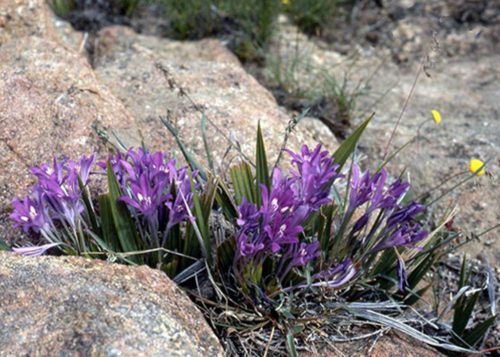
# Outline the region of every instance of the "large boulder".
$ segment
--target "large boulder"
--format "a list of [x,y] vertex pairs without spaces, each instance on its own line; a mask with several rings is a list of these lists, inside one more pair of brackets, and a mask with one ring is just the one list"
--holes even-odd
[[33,36],[52,37],[56,36],[52,19],[53,16],[45,0],[0,0],[0,47],[11,39],[15,39],[26,36]]
[[0,239],[13,240],[12,228],[7,218],[11,199],[15,196],[24,194],[31,181],[28,171],[29,167],[51,159],[53,155],[74,156],[98,150],[104,151],[104,147],[97,134],[98,130],[112,129],[131,139],[128,143],[137,145],[140,141],[132,118],[123,105],[108,89],[98,82],[94,73],[86,58],[62,41],[63,36],[45,0],[0,0],[0,168]]
[[[53,155],[62,155],[73,156],[98,150],[103,148],[97,134],[97,130],[111,129],[124,133],[120,136],[134,138],[135,123],[121,102],[114,97],[111,92],[98,82],[88,62],[76,52],[66,48],[51,40],[34,36],[32,37],[21,37],[3,44],[0,51],[0,168],[0,223],[5,219],[10,201],[15,195],[22,194],[30,183],[28,167],[44,161],[50,161]],[[8,224],[0,224],[0,238],[5,234]]]
[[0,342],[1,355],[74,356],[223,356],[223,349],[201,313],[178,287],[161,272],[147,267],[131,267],[75,257],[48,257],[28,258],[12,253],[0,253]]
[[[239,144],[242,152],[253,159],[257,124],[260,120],[271,163],[278,153],[290,118],[283,109],[278,106],[273,96],[250,75],[246,72],[234,55],[225,48],[220,41],[211,39],[191,42],[182,42],[137,34],[131,29],[117,26],[103,29],[98,35],[94,61],[96,74],[101,82],[106,84],[116,96],[123,101],[134,117],[145,138],[146,144],[159,145],[164,148],[175,147],[174,139],[160,122],[159,116],[166,116],[175,124],[180,136],[203,162],[205,158],[201,128],[201,110],[216,127],[207,122],[207,138],[217,166],[224,167],[238,155],[235,150],[224,156],[230,145],[227,138]],[[319,140],[329,149],[336,148],[336,141],[332,133],[320,134],[309,126],[305,126],[291,135],[289,142],[291,148],[296,149],[304,142],[314,146]]]

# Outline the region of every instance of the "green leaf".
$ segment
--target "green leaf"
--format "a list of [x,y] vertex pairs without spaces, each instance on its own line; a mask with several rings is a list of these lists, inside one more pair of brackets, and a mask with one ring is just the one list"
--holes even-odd
[[233,262],[235,252],[236,248],[236,243],[234,237],[230,237],[223,241],[217,248],[217,268],[223,275],[230,269]]
[[297,351],[295,345],[293,331],[291,330],[289,331],[288,332],[286,337],[287,345],[287,350],[291,357],[296,357],[298,356]]
[[[194,212],[197,222],[202,222],[202,228],[200,228],[201,233],[204,241],[205,247],[207,254],[207,259],[210,265],[212,262],[212,249],[209,229],[210,215],[214,206],[214,202],[217,191],[218,184],[216,180],[210,177],[209,176],[203,192],[199,198],[199,207],[196,201],[194,201]],[[194,182],[192,182],[193,186],[193,192],[195,192],[194,196],[198,196],[194,190]]]
[[[212,253],[209,229],[209,218],[215,197],[216,190],[216,186],[213,182],[207,181],[206,188],[201,197],[196,191],[194,182],[191,177],[191,181],[193,196],[193,214],[196,219],[195,223],[201,236],[203,246],[202,249],[209,264],[212,265]],[[192,256],[197,256],[196,252],[183,252],[187,255]],[[190,222],[189,225],[193,225]]]
[[419,263],[412,271],[408,276],[408,282],[411,289],[414,289],[426,274],[433,265],[434,263],[434,255],[430,255],[430,254],[422,257]]
[[293,326],[292,329],[293,334],[297,334],[302,332],[305,328],[304,324],[297,324]]
[[471,296],[467,298],[464,296],[459,299],[455,305],[454,317],[453,320],[452,329],[457,335],[462,336],[465,329],[473,311],[474,306],[477,302],[480,292],[480,291],[475,293]]
[[373,270],[372,276],[381,275],[389,275],[390,271],[393,270],[396,265],[397,257],[396,253],[395,253],[394,249],[387,249],[380,255],[375,266]]
[[237,205],[241,203],[244,196],[249,202],[257,203],[253,200],[256,196],[254,192],[255,192],[255,187],[251,170],[250,166],[246,162],[242,162],[241,164],[234,166],[230,169],[230,173],[236,198]]
[[171,278],[172,278],[176,275],[178,264],[179,259],[173,259],[171,262],[163,264],[162,266],[162,270]]
[[[110,207],[116,232],[123,252],[139,251],[141,248],[138,243],[136,232],[136,228],[130,213],[125,203],[120,200],[122,193],[111,165],[110,161],[108,159],[107,166],[107,175],[109,190],[109,198]],[[141,256],[133,256],[132,260],[137,263],[142,263],[143,260]]]
[[465,335],[465,336],[462,337],[465,342],[469,345],[474,347],[484,336],[487,331],[494,323],[496,319],[496,316],[492,316],[478,325],[472,329],[467,331]]
[[218,205],[222,208],[224,215],[230,222],[234,222],[238,216],[237,208],[235,203],[232,198],[232,196],[229,192],[229,190],[222,180],[219,180],[218,183],[216,195],[215,199]]
[[207,159],[209,167],[212,172],[215,172],[214,166],[213,159],[210,148],[209,147],[206,132],[206,117],[204,112],[203,111],[201,118],[201,126],[202,138]]
[[466,256],[464,256],[462,261],[459,278],[458,288],[460,289],[464,286],[466,285],[469,275],[470,277],[470,272],[469,274],[467,273],[466,260]]
[[318,233],[320,244],[321,251],[326,254],[328,252],[331,235],[331,231],[333,216],[335,209],[334,205],[330,205],[326,206],[322,206],[320,212],[320,225]]
[[10,248],[8,244],[2,240],[0,238],[0,251],[6,251],[10,250]]
[[115,228],[112,214],[111,209],[111,205],[110,198],[109,194],[103,194],[98,197],[99,209],[100,209],[101,227],[101,236],[105,243],[108,248],[115,252],[120,251],[120,244]]
[[255,195],[256,193],[255,202],[260,206],[261,204],[261,184],[263,184],[269,189],[271,184],[266,154],[265,147],[262,135],[261,127],[259,121],[257,133],[256,154],[256,188]]
[[333,155],[334,159],[334,163],[340,165],[339,171],[341,169],[349,157],[354,151],[359,140],[364,131],[372,119],[375,114],[371,114],[347,139],[343,142]]
[[164,125],[170,132],[173,135],[176,142],[184,157],[193,171],[198,170],[200,177],[204,180],[206,180],[207,176],[201,165],[200,165],[189,151],[184,143],[181,139],[177,131],[170,121],[164,117],[160,117],[160,119]]

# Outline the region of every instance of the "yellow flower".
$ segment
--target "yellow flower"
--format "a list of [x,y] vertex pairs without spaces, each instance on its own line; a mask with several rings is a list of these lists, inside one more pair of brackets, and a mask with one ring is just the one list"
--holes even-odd
[[484,164],[481,160],[475,159],[471,159],[469,165],[469,171],[474,174],[478,176],[481,176],[485,174]]
[[440,113],[436,110],[431,110],[432,116],[434,121],[436,125],[440,124],[442,119]]
[[287,5],[289,5],[290,0],[282,0],[282,2],[281,0],[282,4],[286,6]]

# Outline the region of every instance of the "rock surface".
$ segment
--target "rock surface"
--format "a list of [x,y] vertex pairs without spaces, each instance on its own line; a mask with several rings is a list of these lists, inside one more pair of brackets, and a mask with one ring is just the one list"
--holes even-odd
[[[151,143],[164,149],[175,147],[173,138],[158,120],[159,115],[169,117],[179,131],[180,136],[203,162],[206,158],[200,129],[201,115],[200,109],[205,112],[207,118],[216,124],[217,129],[207,122],[207,138],[217,166],[227,168],[228,163],[238,155],[234,149],[225,157],[226,152],[230,145],[224,136],[239,144],[244,154],[253,159],[257,124],[260,120],[271,163],[276,156],[281,146],[284,133],[290,118],[277,104],[272,95],[244,70],[237,59],[218,40],[205,40],[193,42],[181,42],[136,34],[130,29],[123,27],[110,27],[102,30],[98,35],[95,59],[95,70],[101,82],[106,84],[116,96],[122,100],[133,115],[145,138],[146,144]],[[312,130],[301,130],[292,135],[289,142],[291,148],[296,149],[301,143],[316,144],[315,137],[320,137],[327,148],[334,149],[337,145],[333,135]]]
[[15,39],[26,36],[39,36],[48,38],[56,36],[52,20],[53,16],[45,0],[0,0],[0,46],[11,39]]
[[[21,37],[3,44],[0,51],[0,168],[0,217],[7,217],[6,209],[15,195],[23,194],[30,181],[28,167],[52,159],[53,155],[61,155],[74,156],[103,148],[93,127],[103,129],[108,128],[129,133],[131,138],[136,132],[133,120],[121,102],[116,99],[106,88],[99,83],[86,60],[78,54],[47,38],[33,37]],[[0,236],[4,236],[8,224],[0,224]]]
[[145,267],[130,267],[93,260],[71,257],[50,257],[28,258],[11,253],[0,253],[0,344],[1,355],[27,355],[46,356],[50,355],[153,356],[223,356],[223,351],[219,342],[201,314],[184,294],[161,272]]

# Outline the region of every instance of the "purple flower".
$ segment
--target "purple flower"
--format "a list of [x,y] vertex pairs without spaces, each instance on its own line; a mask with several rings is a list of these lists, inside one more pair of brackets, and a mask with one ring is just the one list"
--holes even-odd
[[122,161],[123,157],[121,153],[119,152],[115,155],[109,155],[108,160],[108,161],[101,161],[97,162],[97,166],[101,168],[104,171],[108,170],[107,169],[107,162],[109,161],[115,175],[119,184],[122,185],[124,184],[124,170],[122,166]]
[[312,243],[301,243],[295,247],[291,264],[292,267],[300,266],[304,266],[314,259],[320,256],[320,248],[319,241],[315,241]]
[[253,256],[264,249],[264,244],[261,242],[251,242],[249,237],[243,232],[242,232],[238,235],[237,242],[239,254],[239,255],[243,257],[249,257]]
[[428,232],[422,229],[419,223],[412,223],[406,222],[401,225],[386,238],[385,238],[373,248],[371,250],[372,253],[389,248],[397,247],[410,246],[414,246],[418,242],[426,238],[428,234]]
[[361,176],[360,170],[357,164],[352,165],[350,184],[349,203],[347,211],[349,214],[359,207],[370,201],[369,212],[377,208],[386,208],[381,205],[384,197],[383,193],[386,176],[384,169],[372,176],[368,170]]
[[[302,232],[303,230],[302,224],[304,215],[297,211],[291,215],[286,215],[280,212],[276,213],[271,221],[264,227],[264,231],[267,235],[267,241],[272,253],[276,253],[280,251],[281,247],[285,245],[298,243],[298,234]],[[299,209],[304,210],[304,207]]]
[[407,206],[401,208],[392,213],[387,220],[387,227],[391,228],[399,224],[413,221],[418,214],[424,211],[425,207],[423,205],[413,202]]
[[[148,222],[153,223],[148,229],[152,227],[168,231],[174,226],[190,218],[186,206],[190,207],[192,203],[191,180],[185,167],[177,169],[175,160],[169,160],[164,153],[160,152],[151,153],[144,149],[129,149],[125,155],[118,154],[109,158],[113,170],[124,194],[121,198],[129,207],[135,211]],[[98,166],[105,168],[107,163],[101,162]],[[160,232],[150,232],[153,236],[157,236]]]
[[31,168],[31,171],[39,180],[44,179],[56,182],[62,185],[64,177],[64,167],[67,160],[65,159],[58,161],[56,157],[53,158],[53,163],[52,167],[45,163],[41,164],[39,167],[35,167]]
[[292,180],[287,177],[283,177],[279,169],[275,169],[273,172],[271,189],[269,191],[266,186],[262,184],[261,191],[261,196],[262,200],[261,211],[263,215],[264,224],[267,224],[277,213],[288,214],[301,204],[297,201],[292,188]]
[[[346,284],[353,278],[357,271],[351,259],[346,259],[341,263],[330,268],[313,275],[313,281],[318,281],[310,285],[316,287],[325,287],[334,289],[342,287]],[[296,288],[302,288],[307,287],[307,285],[300,285]]]
[[412,203],[406,206],[401,206],[400,202],[408,190],[409,185],[400,181],[399,178],[386,189],[386,174],[383,169],[372,176],[368,171],[361,175],[358,165],[353,165],[351,177],[348,208],[346,214],[346,220],[359,206],[367,205],[365,212],[355,221],[352,227],[352,235],[356,234],[368,225],[371,215],[377,210],[381,210],[377,225],[371,227],[367,237],[363,237],[366,240],[376,233],[379,241],[371,251],[374,252],[392,247],[401,246],[410,246],[423,239],[427,234],[419,225],[414,223],[416,216],[424,210],[424,206],[416,203]]
[[191,182],[188,175],[185,169],[183,169],[178,171],[175,180],[175,185],[176,193],[175,198],[172,198],[172,195],[169,195],[165,204],[169,209],[169,216],[168,229],[173,226],[189,219],[190,217],[187,208],[192,206],[192,198],[193,194],[191,190]]
[[24,256],[32,257],[39,256],[43,254],[49,249],[62,244],[63,243],[49,243],[51,244],[47,244],[39,246],[19,247],[14,248],[12,249],[15,253],[20,254]]
[[162,196],[160,191],[161,187],[155,186],[151,187],[151,184],[148,180],[147,176],[143,173],[139,178],[138,181],[134,181],[130,184],[131,196],[122,196],[121,200],[138,210],[146,217],[150,218],[157,213],[158,208],[161,203],[166,200],[166,196]]
[[406,206],[395,210],[387,219],[386,225],[380,235],[379,242],[370,251],[375,252],[385,249],[395,247],[412,246],[425,238],[428,234],[421,226],[418,222],[415,221],[415,217],[424,210],[424,206],[423,206],[414,202]]
[[59,160],[55,157],[51,165],[44,163],[37,167],[31,168],[31,172],[36,176],[37,182],[31,189],[31,194],[22,200],[17,199],[13,201],[13,205],[14,211],[11,217],[17,224],[21,228],[25,231],[31,229],[37,233],[52,226],[51,222],[55,220],[63,221],[72,227],[76,227],[76,222],[81,218],[80,214],[84,211],[84,206],[81,200],[81,192],[78,181],[79,175],[85,185],[88,182],[93,163],[95,159],[95,154],[89,157],[82,156],[79,163],[65,159]]
[[87,157],[83,155],[80,159],[77,169],[79,172],[79,176],[84,186],[88,183],[92,169],[96,159],[96,155],[94,152],[93,154],[88,157]]
[[13,200],[12,204],[13,208],[13,212],[9,217],[16,222],[16,226],[23,229],[24,232],[27,232],[31,229],[37,233],[44,229],[47,229],[48,223],[44,213],[44,209],[43,204],[38,200],[27,196],[21,200],[17,198]]
[[246,231],[247,230],[252,230],[256,229],[259,223],[260,214],[256,205],[247,201],[244,197],[240,206],[239,205],[239,210],[237,222],[238,226],[240,226],[242,230]]
[[335,165],[328,151],[321,151],[321,146],[319,143],[314,150],[310,151],[307,145],[302,146],[300,153],[294,153],[288,150],[289,153],[292,157],[292,163],[296,166],[297,170],[291,172],[294,179],[292,186],[296,199],[300,200],[301,204],[307,205],[313,211],[317,211],[322,205],[331,203],[329,196],[332,183],[341,176],[337,172],[339,165]]
[[239,209],[239,213],[237,223],[240,228],[237,237],[237,243],[239,255],[243,257],[247,257],[252,256],[264,248],[263,238],[260,233],[261,214],[256,205],[247,201],[244,197]]

